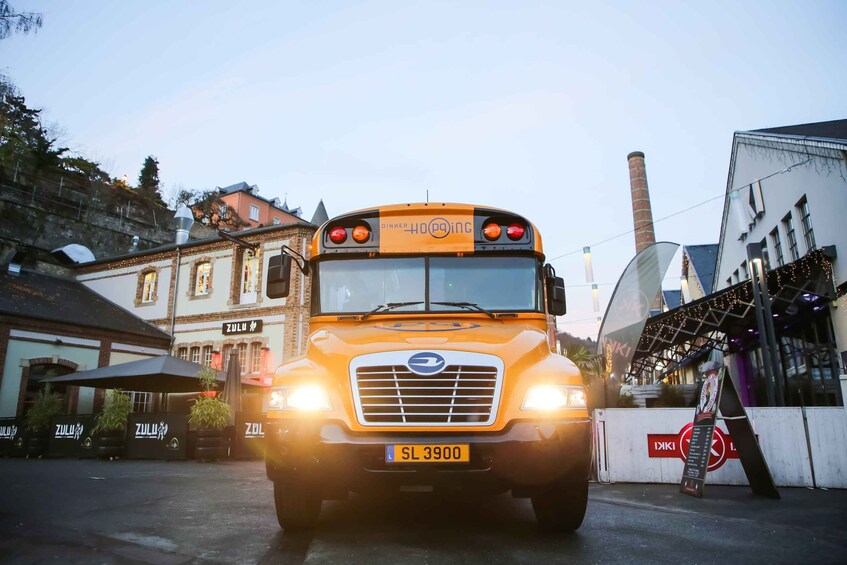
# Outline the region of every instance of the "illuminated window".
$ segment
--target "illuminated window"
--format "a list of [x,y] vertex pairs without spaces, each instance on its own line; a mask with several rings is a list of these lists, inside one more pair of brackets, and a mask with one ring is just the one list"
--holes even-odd
[[245,254],[243,257],[243,263],[241,271],[241,280],[240,303],[245,304],[256,303],[258,294],[258,280],[259,260],[257,256],[253,254]]
[[154,302],[156,298],[157,274],[154,270],[145,274],[144,274],[142,286],[141,303],[149,303]]
[[211,264],[208,262],[204,262],[197,265],[195,280],[195,296],[201,296],[208,295],[210,288],[210,282]]

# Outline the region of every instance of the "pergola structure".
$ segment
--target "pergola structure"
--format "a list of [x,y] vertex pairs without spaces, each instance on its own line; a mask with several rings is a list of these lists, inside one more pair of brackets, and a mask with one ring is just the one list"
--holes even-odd
[[[746,280],[692,302],[650,318],[643,331],[625,381],[636,384],[651,384],[660,381],[678,369],[701,358],[711,349],[717,348],[729,354],[745,349],[759,342],[760,337],[752,281]],[[822,308],[844,291],[833,288],[831,263],[836,256],[834,245],[815,250],[787,265],[768,271],[767,282],[774,325],[778,334]]]

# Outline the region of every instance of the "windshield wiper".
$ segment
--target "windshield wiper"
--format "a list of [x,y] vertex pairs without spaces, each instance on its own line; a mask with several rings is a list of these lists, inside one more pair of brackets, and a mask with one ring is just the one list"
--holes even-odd
[[431,304],[439,305],[452,306],[464,308],[470,310],[474,310],[483,313],[487,315],[493,319],[497,319],[497,315],[479,306],[478,304],[469,302],[431,302]]
[[422,301],[414,301],[412,302],[398,302],[388,303],[380,305],[373,309],[363,314],[359,319],[363,320],[372,315],[378,313],[398,308],[410,306],[419,305],[425,303]]

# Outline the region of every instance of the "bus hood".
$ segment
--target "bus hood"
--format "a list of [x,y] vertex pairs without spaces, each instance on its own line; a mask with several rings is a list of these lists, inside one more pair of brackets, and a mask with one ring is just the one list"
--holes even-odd
[[[331,325],[323,326],[312,333],[307,357],[313,362],[327,366],[346,366],[349,360],[360,355],[390,351],[407,350],[421,351],[432,350],[451,350],[490,354],[501,358],[507,368],[519,365],[531,365],[551,355],[546,332],[527,320],[508,320],[454,318],[435,321],[395,320],[375,320],[346,325]],[[572,363],[566,361],[575,375],[579,372]]]

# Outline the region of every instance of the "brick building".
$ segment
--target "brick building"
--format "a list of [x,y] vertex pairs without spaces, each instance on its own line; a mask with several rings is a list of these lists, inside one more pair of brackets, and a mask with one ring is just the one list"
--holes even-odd
[[[41,387],[41,379],[135,360],[167,353],[171,339],[170,335],[109,302],[82,284],[70,279],[32,270],[13,260],[0,270],[0,417],[14,417],[24,413]],[[103,391],[69,386],[64,392],[65,410],[70,413],[91,413],[99,411],[103,401]],[[138,396],[136,408],[153,410],[158,399]]]
[[266,378],[281,361],[304,352],[308,332],[310,279],[301,275],[293,277],[289,298],[271,299],[265,295],[265,281],[270,257],[279,254],[285,245],[306,257],[315,226],[296,217],[290,222],[232,233],[236,238],[257,247],[250,249],[218,236],[169,245],[142,252],[84,264],[76,268],[76,279],[91,290],[173,336],[170,353],[177,357],[202,364],[209,364],[215,354],[221,354],[225,369],[231,351],[238,351],[241,371],[245,377]]
[[235,212],[240,218],[248,223],[250,228],[265,226],[286,224],[300,219],[301,213],[300,208],[290,209],[285,201],[281,203],[278,197],[268,200],[258,195],[258,185],[248,185],[245,181],[229,186],[217,189],[221,199],[226,207],[221,209],[220,214],[226,214],[228,208]]

